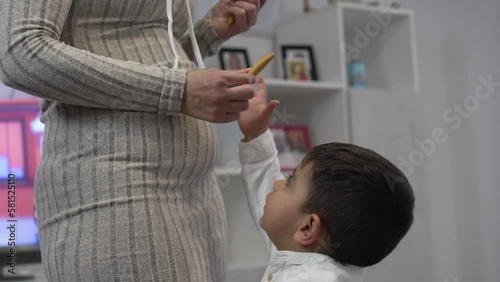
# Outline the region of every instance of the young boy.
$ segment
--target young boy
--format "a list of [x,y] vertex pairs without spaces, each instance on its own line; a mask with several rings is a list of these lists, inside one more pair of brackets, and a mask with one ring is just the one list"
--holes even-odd
[[239,144],[243,175],[251,213],[271,251],[270,263],[261,281],[290,282],[298,281],[317,282],[346,282],[363,281],[363,268],[377,263],[390,254],[409,229],[413,221],[414,195],[411,187],[403,173],[386,159],[372,151],[352,144],[333,143],[316,146],[287,179],[283,179],[277,157],[277,151],[271,134],[268,129],[269,118],[279,102],[274,100],[267,104],[265,86],[262,78],[258,78],[258,89],[250,101],[249,109],[241,114],[238,122],[245,139]]

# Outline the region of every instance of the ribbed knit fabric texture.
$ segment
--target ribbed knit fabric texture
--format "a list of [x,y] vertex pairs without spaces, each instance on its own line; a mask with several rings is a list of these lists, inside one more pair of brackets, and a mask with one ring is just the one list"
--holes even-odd
[[[186,72],[196,68],[189,36],[184,36],[187,28],[187,8],[184,0],[173,0],[175,42],[180,58],[179,70],[172,69],[173,55],[168,43],[167,22],[165,0],[1,0],[0,8],[0,77],[5,84],[42,98],[42,121],[46,124],[42,158],[35,180],[36,205],[40,231],[43,264],[48,281],[223,281],[225,272],[227,229],[223,202],[213,169],[217,160],[218,143],[215,125],[179,114],[184,89]],[[194,27],[202,55],[214,54],[222,42],[210,25],[210,13]]]

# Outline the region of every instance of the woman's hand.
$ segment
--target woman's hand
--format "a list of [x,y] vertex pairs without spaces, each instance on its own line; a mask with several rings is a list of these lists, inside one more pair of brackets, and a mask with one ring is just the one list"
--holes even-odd
[[225,123],[237,120],[241,112],[249,109],[249,99],[253,98],[254,94],[254,90],[252,84],[255,80],[255,76],[247,73],[249,69],[245,70],[231,71],[212,68],[208,69],[192,71],[187,73],[185,89],[181,108],[181,112],[192,117],[216,123]]
[[[224,39],[228,39],[233,36],[248,30],[256,23],[257,16],[261,8],[266,2],[266,0],[219,0],[217,4],[212,9],[212,25],[219,36]],[[229,25],[226,21],[230,15],[235,17],[233,24]]]
[[245,142],[251,141],[266,131],[269,127],[269,121],[272,113],[279,103],[279,100],[273,100],[267,103],[266,87],[263,78],[259,76],[258,79],[258,89],[255,93],[255,95],[249,102],[249,109],[241,113],[238,122],[240,129],[243,133]]

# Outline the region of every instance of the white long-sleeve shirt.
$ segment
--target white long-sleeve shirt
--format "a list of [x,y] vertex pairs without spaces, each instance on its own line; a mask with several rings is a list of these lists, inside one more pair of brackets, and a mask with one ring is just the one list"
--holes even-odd
[[265,198],[268,193],[272,191],[274,181],[283,179],[277,155],[277,150],[272,135],[269,130],[252,141],[245,143],[240,142],[239,146],[240,160],[242,164],[242,173],[246,189],[250,212],[256,225],[263,236],[271,254],[270,262],[261,281],[262,282],[359,282],[363,281],[363,268],[351,266],[343,266],[335,262],[331,257],[318,253],[286,251],[287,250],[277,250],[263,229],[259,226],[259,221],[263,214],[263,208],[265,204]]

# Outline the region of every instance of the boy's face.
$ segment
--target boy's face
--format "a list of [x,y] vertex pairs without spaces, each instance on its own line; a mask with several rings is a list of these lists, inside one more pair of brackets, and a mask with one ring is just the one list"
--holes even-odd
[[310,166],[305,166],[300,165],[288,179],[276,181],[273,186],[273,191],[268,194],[266,198],[266,203],[263,215],[260,220],[260,225],[266,232],[274,244],[279,249],[286,249],[289,244],[293,239],[293,235],[299,229],[299,221],[302,216],[306,215],[302,210],[303,206],[307,200],[309,188],[309,176]]

